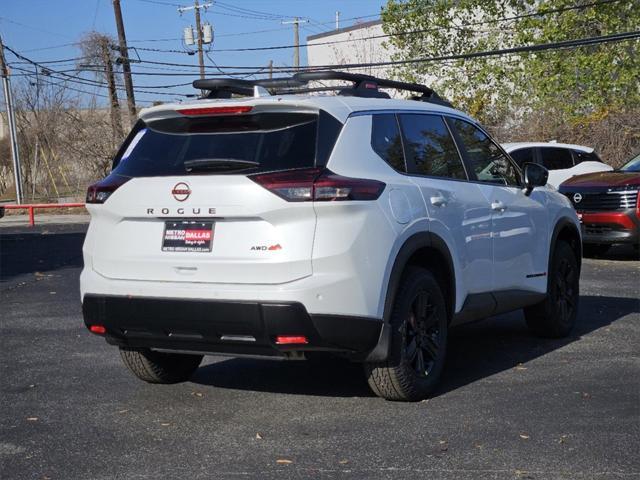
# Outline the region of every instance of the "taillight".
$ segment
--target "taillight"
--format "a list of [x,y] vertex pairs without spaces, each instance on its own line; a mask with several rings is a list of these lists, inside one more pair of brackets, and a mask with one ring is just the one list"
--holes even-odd
[[176,110],[179,114],[190,116],[217,115],[228,115],[248,113],[252,110],[253,106],[224,106],[220,107],[198,107],[194,108],[180,109]]
[[118,175],[112,174],[104,179],[88,187],[86,198],[86,203],[91,204],[101,204],[105,202],[114,191],[129,180],[129,177],[125,177]]
[[376,200],[381,194],[385,187],[384,183],[376,180],[352,178],[338,175],[326,169],[311,168],[309,169],[291,170],[287,171],[252,175],[251,179],[266,189],[286,200],[291,202],[316,201]]

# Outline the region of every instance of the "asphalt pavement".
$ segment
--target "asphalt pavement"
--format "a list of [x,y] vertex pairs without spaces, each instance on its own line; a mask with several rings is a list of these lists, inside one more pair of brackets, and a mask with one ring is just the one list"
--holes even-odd
[[433,398],[419,403],[393,403],[375,397],[369,391],[360,366],[336,361],[329,364],[208,357],[189,383],[167,386],[148,385],[134,378],[121,363],[117,350],[85,330],[81,317],[78,281],[85,224],[0,228],[0,479],[124,479],[319,478],[545,479],[640,479],[640,263],[629,250],[615,249],[603,259],[585,259],[582,277],[579,322],[571,337],[560,340],[540,340],[528,334],[521,312],[503,315],[452,331],[443,385]]

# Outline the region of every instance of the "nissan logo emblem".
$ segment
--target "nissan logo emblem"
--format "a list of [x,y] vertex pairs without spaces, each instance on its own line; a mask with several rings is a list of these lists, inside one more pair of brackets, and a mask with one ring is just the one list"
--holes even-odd
[[180,182],[175,185],[171,191],[171,193],[177,201],[182,202],[188,199],[191,193],[190,187],[184,182]]
[[581,202],[583,197],[582,196],[580,193],[576,193],[573,195],[573,199],[574,203],[579,203]]

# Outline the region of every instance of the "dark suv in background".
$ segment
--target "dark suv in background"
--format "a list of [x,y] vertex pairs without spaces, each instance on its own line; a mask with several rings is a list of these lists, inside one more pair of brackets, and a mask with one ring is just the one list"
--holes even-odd
[[559,190],[569,198],[577,212],[582,224],[584,249],[585,255],[596,255],[605,253],[612,244],[623,243],[632,244],[637,252],[640,242],[640,199],[638,193],[640,189],[640,153],[638,153],[621,168],[613,171],[586,174],[573,177],[561,184]]

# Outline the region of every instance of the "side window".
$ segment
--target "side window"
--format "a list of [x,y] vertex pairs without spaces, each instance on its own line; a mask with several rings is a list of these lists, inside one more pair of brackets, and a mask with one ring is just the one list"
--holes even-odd
[[578,150],[573,150],[574,161],[576,165],[585,161],[589,161],[602,162],[598,155],[594,152],[589,153],[584,151]]
[[525,148],[517,150],[510,153],[510,155],[517,164],[522,169],[525,163],[534,163],[534,148]]
[[406,172],[406,168],[400,132],[395,114],[380,114],[372,116],[372,125],[371,144],[374,151],[394,169],[401,172]]
[[464,146],[467,158],[473,169],[479,181],[494,183],[512,186],[516,186],[520,185],[519,173],[512,162],[488,136],[479,129],[470,123],[459,119],[452,119],[452,122],[456,129]]
[[402,130],[408,167],[410,172],[417,174],[467,180],[463,164],[449,131],[441,116],[421,114],[401,114],[399,117]]
[[566,169],[573,167],[573,162],[570,150],[562,148],[545,147],[540,149],[542,165],[549,170]]

